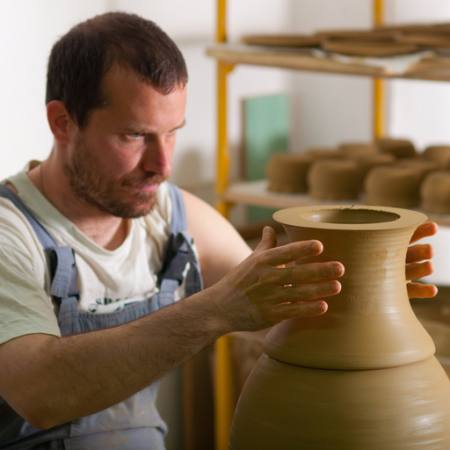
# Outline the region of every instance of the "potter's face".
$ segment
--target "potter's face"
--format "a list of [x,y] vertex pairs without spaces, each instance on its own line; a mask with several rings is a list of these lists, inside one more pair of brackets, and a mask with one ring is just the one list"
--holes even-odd
[[69,146],[64,170],[74,194],[79,198],[103,211],[119,217],[129,218],[142,216],[148,213],[154,204],[158,187],[170,174],[172,157],[177,131],[184,123],[186,96],[186,88],[181,85],[165,96],[138,78],[132,71],[117,67],[110,70],[106,75],[103,82],[103,90],[106,101],[103,107],[93,110],[89,116],[87,125],[81,129],[77,129]]

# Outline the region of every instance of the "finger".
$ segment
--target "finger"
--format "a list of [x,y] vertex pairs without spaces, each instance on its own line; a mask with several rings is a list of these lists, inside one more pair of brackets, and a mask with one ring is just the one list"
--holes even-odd
[[425,237],[432,236],[437,233],[438,229],[438,225],[436,223],[432,222],[425,222],[417,227],[410,241],[410,243],[412,243]]
[[277,243],[276,234],[273,228],[269,226],[265,226],[262,231],[262,234],[260,242],[259,242],[254,251],[257,252],[261,252],[268,249],[275,247]]
[[266,264],[276,266],[289,263],[300,259],[319,255],[324,250],[321,241],[311,240],[309,241],[298,241],[270,249],[261,254],[260,261],[262,264]]
[[309,283],[319,281],[334,280],[341,277],[344,273],[345,269],[342,263],[335,261],[330,262],[310,263],[282,268],[277,268],[271,271],[268,278],[264,281],[268,283],[275,283],[279,285],[303,283]]
[[433,274],[433,266],[431,261],[424,261],[426,262],[410,263],[406,265],[406,280],[415,280]]
[[306,301],[316,300],[326,297],[337,295],[341,289],[341,284],[335,280],[326,281],[296,285],[291,285],[283,287],[275,286],[268,287],[260,284],[250,295],[250,298],[256,299],[254,303],[266,302],[274,304],[277,303],[279,304],[287,302]]
[[416,244],[409,247],[407,251],[406,260],[407,263],[412,262],[417,262],[422,261],[433,258],[433,247],[429,244]]
[[438,292],[437,286],[433,285],[411,282],[407,284],[407,289],[409,298],[432,298],[436,296]]
[[325,313],[328,309],[328,304],[323,300],[321,299],[316,301],[304,302],[301,301],[292,303],[286,303],[281,305],[277,305],[271,313],[270,316],[270,321],[275,323],[283,320],[291,318],[308,317],[312,317],[319,316]]

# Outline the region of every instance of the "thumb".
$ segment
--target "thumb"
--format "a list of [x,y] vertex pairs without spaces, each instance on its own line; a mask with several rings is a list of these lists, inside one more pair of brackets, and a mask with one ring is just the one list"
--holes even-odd
[[262,231],[262,236],[260,241],[256,247],[254,252],[258,252],[266,250],[275,247],[277,244],[276,234],[273,228],[269,226],[265,226]]

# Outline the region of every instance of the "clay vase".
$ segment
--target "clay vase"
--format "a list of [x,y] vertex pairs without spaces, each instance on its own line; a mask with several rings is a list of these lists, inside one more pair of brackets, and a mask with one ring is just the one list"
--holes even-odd
[[230,444],[231,450],[406,450],[450,450],[450,385],[447,375],[434,356],[434,343],[412,311],[407,293],[405,275],[405,256],[410,237],[417,226],[426,220],[426,216],[418,212],[389,207],[351,206],[313,206],[290,208],[276,212],[273,219],[283,224],[291,241],[317,239],[324,244],[324,253],[310,261],[341,260],[346,268],[340,294],[327,300],[330,309],[321,317],[286,320],[273,327],[266,337],[263,354],[245,384],[235,411]]

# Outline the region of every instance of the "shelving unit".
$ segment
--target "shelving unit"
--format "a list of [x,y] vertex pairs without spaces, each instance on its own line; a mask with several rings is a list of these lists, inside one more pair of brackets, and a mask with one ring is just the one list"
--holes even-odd
[[[393,65],[372,59],[335,57],[327,55],[320,51],[308,49],[303,50],[262,47],[227,43],[227,0],[217,0],[217,15],[216,44],[207,48],[207,54],[217,61],[217,133],[216,190],[219,200],[216,208],[227,217],[232,204],[244,204],[280,208],[317,203],[305,195],[291,194],[278,194],[267,191],[265,181],[230,183],[229,176],[230,158],[228,149],[227,92],[227,84],[228,76],[237,65],[262,66],[303,71],[308,71],[369,77],[373,78],[373,114],[372,125],[374,138],[384,136],[384,79],[411,79],[450,82],[450,56],[438,56],[424,52],[412,56],[396,58],[403,64]],[[225,336],[218,340],[216,347],[215,414],[216,450],[227,450],[228,440],[234,405],[232,401],[235,397],[232,386],[230,347],[229,339]],[[373,0],[373,26],[383,25],[384,0]],[[450,226],[450,215],[427,215],[441,225]]]

